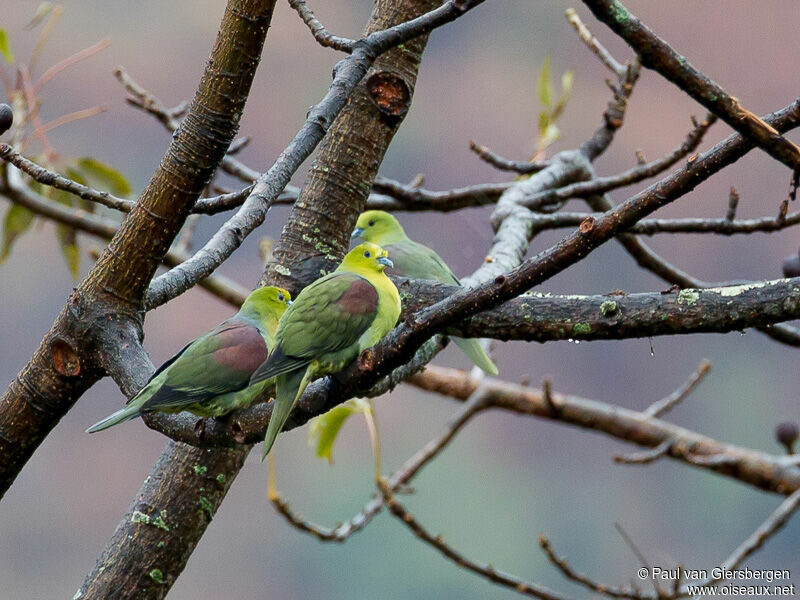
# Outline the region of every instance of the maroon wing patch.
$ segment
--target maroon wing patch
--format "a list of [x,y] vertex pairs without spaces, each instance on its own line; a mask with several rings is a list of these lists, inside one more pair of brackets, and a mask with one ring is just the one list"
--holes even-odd
[[255,326],[242,322],[234,322],[216,335],[216,340],[220,345],[219,349],[213,352],[214,359],[220,365],[236,371],[244,372],[250,375],[262,363],[266,360],[268,355],[265,341]]
[[371,313],[377,311],[378,301],[378,295],[377,291],[371,283],[359,276],[339,298],[336,303],[344,311],[353,315],[362,315]]

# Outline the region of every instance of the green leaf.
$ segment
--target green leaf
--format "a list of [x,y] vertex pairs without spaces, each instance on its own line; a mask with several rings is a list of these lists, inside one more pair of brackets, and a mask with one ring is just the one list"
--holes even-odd
[[550,126],[550,115],[548,111],[542,111],[539,113],[538,124],[538,130],[539,138],[542,138],[547,130]]
[[572,88],[572,84],[574,79],[574,73],[571,71],[566,71],[562,76],[562,94],[551,112],[551,117],[553,122],[557,121],[560,117],[570,96]]
[[554,92],[550,76],[550,55],[544,58],[537,82],[537,91],[540,103],[545,107],[549,107],[551,105]]
[[55,6],[54,2],[41,2],[37,8],[33,18],[31,20],[26,26],[29,30],[37,25],[52,11]]
[[17,238],[26,232],[30,227],[34,220],[34,213],[22,206],[14,204],[10,208],[6,214],[3,227],[3,235],[2,246],[0,246],[0,265],[6,260],[10,252],[11,247]]
[[317,457],[327,459],[329,463],[333,463],[332,456],[333,446],[341,428],[349,417],[362,411],[361,407],[352,399],[332,409],[326,413],[312,420],[309,432],[309,444],[315,447]]
[[114,168],[91,157],[85,157],[77,160],[73,168],[83,174],[84,177],[99,187],[117,196],[126,197],[132,193],[132,189],[126,177],[119,171]]
[[550,124],[546,129],[543,135],[540,136],[539,143],[539,150],[544,149],[559,139],[561,134],[558,128],[555,124]]
[[562,74],[561,81],[562,96],[561,100],[564,101],[570,96],[574,79],[574,71],[568,70]]
[[74,280],[78,280],[80,265],[80,252],[77,243],[77,233],[76,229],[59,223],[56,227],[56,231],[63,257]]
[[0,53],[8,63],[13,63],[14,61],[13,55],[11,51],[6,30],[4,29],[0,29]]

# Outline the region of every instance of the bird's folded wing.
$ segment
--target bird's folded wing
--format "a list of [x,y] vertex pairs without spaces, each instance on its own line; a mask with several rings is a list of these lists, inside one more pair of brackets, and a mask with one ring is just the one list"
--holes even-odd
[[163,384],[147,401],[141,408],[146,411],[162,408],[173,408],[198,402],[223,394],[238,391],[248,386],[252,373],[267,357],[266,343],[259,329],[253,324],[234,317],[198,338],[171,359],[158,372],[167,371]]

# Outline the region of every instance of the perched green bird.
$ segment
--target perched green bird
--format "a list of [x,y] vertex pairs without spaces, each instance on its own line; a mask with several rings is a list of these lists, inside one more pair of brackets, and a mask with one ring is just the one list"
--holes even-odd
[[[378,244],[389,252],[395,267],[387,273],[394,275],[417,279],[431,280],[452,285],[459,285],[459,281],[439,255],[428,247],[408,238],[403,228],[394,216],[386,212],[378,210],[370,210],[361,214],[352,235],[353,238],[359,237],[368,242]],[[465,339],[452,337],[452,339],[474,364],[490,375],[497,375],[498,369],[476,339]]]
[[161,366],[153,375],[149,381],[125,407],[90,427],[87,432],[97,432],[149,412],[176,413],[185,410],[204,417],[218,417],[253,403],[270,382],[265,381],[259,385],[250,385],[250,378],[257,367],[265,361],[272,350],[279,320],[291,303],[290,294],[285,290],[275,287],[262,287],[252,292],[246,299],[237,314],[191,342]]
[[265,439],[262,459],[268,454],[278,434],[282,429],[296,401],[311,381],[322,376],[340,371],[359,356],[362,351],[376,344],[396,325],[401,309],[399,293],[392,281],[385,275],[384,268],[393,266],[385,250],[374,244],[362,243],[348,253],[335,271],[315,281],[303,289],[281,319],[275,335],[275,347],[266,362],[257,369],[251,380],[251,384],[276,377],[276,392],[274,404]]

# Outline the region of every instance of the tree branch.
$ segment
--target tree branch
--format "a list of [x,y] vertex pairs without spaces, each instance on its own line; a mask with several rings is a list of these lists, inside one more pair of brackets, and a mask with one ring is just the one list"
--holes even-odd
[[[630,443],[649,448],[655,448],[667,441],[672,445],[667,456],[694,466],[714,471],[759,488],[786,496],[800,488],[800,468],[785,456],[777,456],[724,443],[640,412],[623,408],[617,405],[551,392],[552,401],[557,410],[551,408],[541,391],[528,387],[488,378],[480,382],[455,369],[429,366],[425,372],[408,379],[410,383],[422,389],[464,401],[480,386],[485,386],[490,406],[521,414],[560,422],[599,432]],[[692,462],[693,457],[725,456],[729,461],[703,464]]]
[[735,130],[776,159],[789,167],[794,171],[800,169],[800,148],[785,138],[772,126],[742,106],[737,99],[731,96],[721,87],[698,70],[684,57],[679,54],[617,0],[582,0],[596,17],[603,22],[631,46],[640,55],[643,66],[654,70],[722,119]]

